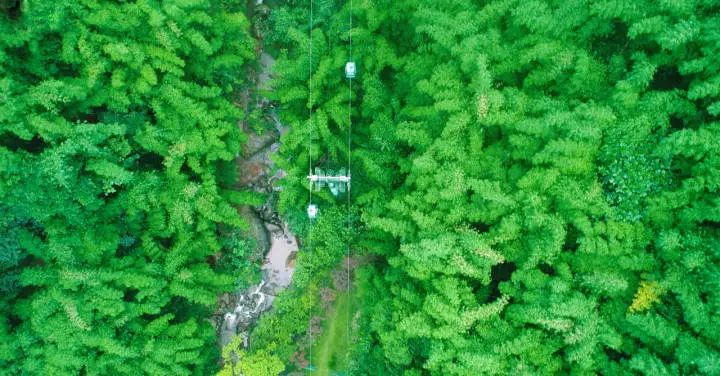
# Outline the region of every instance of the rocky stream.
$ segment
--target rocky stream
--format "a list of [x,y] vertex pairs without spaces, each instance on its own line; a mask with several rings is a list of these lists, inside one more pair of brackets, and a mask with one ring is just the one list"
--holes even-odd
[[[248,140],[243,151],[236,159],[240,178],[238,186],[265,194],[270,199],[260,208],[245,206],[238,208],[239,213],[250,225],[249,236],[255,240],[260,250],[265,256],[262,268],[262,280],[256,285],[244,290],[221,296],[215,324],[218,329],[220,347],[225,346],[237,335],[241,336],[246,347],[249,331],[262,314],[271,308],[276,295],[290,285],[294,269],[294,262],[298,247],[297,240],[276,212],[274,199],[279,188],[274,184],[285,175],[283,171],[276,168],[269,156],[280,148],[279,138],[287,130],[280,122],[276,113],[269,103],[263,99],[258,99],[257,107],[267,110],[267,120],[275,126],[259,135],[245,123],[241,124],[244,133],[248,135]],[[260,65],[257,74],[257,92],[269,89],[270,72],[275,61],[268,53],[260,52]],[[250,95],[246,95],[243,106],[247,108]]]

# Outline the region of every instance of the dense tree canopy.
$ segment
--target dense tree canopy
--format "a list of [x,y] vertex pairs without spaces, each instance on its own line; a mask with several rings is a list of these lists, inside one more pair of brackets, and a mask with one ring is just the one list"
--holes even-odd
[[218,294],[233,287],[234,277],[214,271],[210,262],[220,249],[219,228],[244,226],[230,203],[237,196],[223,189],[233,182],[221,179],[244,139],[236,124],[242,114],[231,100],[241,86],[242,66],[254,56],[254,44],[247,31],[247,20],[233,1],[79,1],[2,1],[0,20],[0,273],[0,368],[3,374],[62,375],[205,375],[216,367],[215,332],[207,320]]
[[[349,375],[539,375],[552,374],[673,375],[720,375],[720,5],[716,0],[638,1],[534,0],[378,0],[350,1],[315,0],[310,23],[310,0],[269,1],[273,8],[259,26],[266,49],[278,55],[270,99],[277,102],[282,122],[289,126],[275,161],[286,173],[278,206],[303,242],[292,287],[275,298],[274,309],[255,325],[247,350],[237,337],[221,356],[209,318],[218,295],[237,286],[251,267],[244,263],[246,241],[234,237],[244,226],[232,205],[248,203],[251,195],[235,191],[232,161],[245,141],[235,122],[244,115],[236,105],[246,64],[256,56],[242,2],[226,0],[40,1],[5,0],[0,2],[0,369],[8,375],[208,375],[217,369],[219,359],[229,360],[220,374],[269,375],[306,366],[322,310],[319,297],[345,253],[346,240],[365,265],[354,273],[360,299],[347,304],[357,309]],[[306,220],[308,162],[333,171],[352,162],[352,209],[325,190],[313,196],[321,211],[317,221]],[[358,63],[358,74],[350,90],[342,73],[346,60]],[[352,118],[352,150],[348,161],[347,136]]]
[[[717,289],[720,278],[720,121],[720,50],[720,5],[714,1],[486,1],[376,1],[354,2],[355,27],[349,32],[347,2],[315,2],[313,31],[308,30],[309,1],[294,2],[274,12],[269,20],[275,31],[270,41],[280,49],[275,95],[292,130],[284,139],[282,152],[288,176],[282,202],[288,214],[299,213],[307,203],[305,176],[309,158],[328,165],[344,163],[348,91],[341,70],[348,57],[348,35],[352,32],[359,72],[354,91],[353,193],[365,226],[355,251],[382,256],[358,277],[365,293],[353,374],[465,375],[486,374],[720,374],[720,296]],[[313,96],[308,96],[310,33],[313,45]],[[321,208],[335,205],[330,195],[320,197]]]

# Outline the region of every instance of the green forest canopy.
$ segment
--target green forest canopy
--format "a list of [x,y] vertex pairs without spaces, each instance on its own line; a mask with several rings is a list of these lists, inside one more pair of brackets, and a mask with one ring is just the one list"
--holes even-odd
[[4,2],[0,22],[0,286],[0,374],[9,375],[207,375],[217,368],[218,351],[209,317],[220,293],[232,289],[235,277],[215,271],[209,261],[221,248],[219,230],[244,226],[223,189],[234,182],[221,180],[244,139],[236,124],[242,113],[231,101],[242,84],[243,65],[254,58],[254,42],[248,32],[249,23],[234,2],[204,1],[128,1],[42,1]]
[[[294,290],[282,295],[252,335],[249,359],[259,359],[275,371],[278,357],[288,366],[317,308],[318,287],[344,254],[343,237],[352,236],[354,252],[372,261],[355,273],[362,293],[349,374],[385,375],[568,374],[720,375],[720,60],[720,3],[712,0],[651,1],[379,0],[353,2],[353,31],[349,31],[349,2],[314,0],[314,24],[308,29],[310,0],[283,2],[267,19],[266,47],[278,52],[273,94],[291,131],[283,137],[278,163],[287,172],[279,207],[304,235],[308,155],[332,168],[345,165],[348,91],[341,68],[352,57],[360,68],[353,89],[353,198],[356,232],[344,234],[344,210],[327,191],[317,196],[322,215],[299,258]],[[77,2],[2,2],[0,47],[0,221],[0,367],[12,374],[205,374],[216,369],[215,337],[207,318],[217,295],[232,288],[235,279],[209,261],[221,248],[223,227],[243,227],[231,205],[226,167],[244,139],[234,124],[242,115],[231,101],[243,83],[242,68],[255,55],[239,3],[191,0],[110,2],[85,0]],[[313,97],[308,98],[309,32],[313,34]],[[348,57],[348,34],[352,33],[355,53]]]
[[[292,2],[269,17],[275,32],[269,39],[280,51],[275,95],[291,128],[281,150],[289,176],[281,203],[290,215],[308,203],[304,178],[309,151],[313,159],[344,164],[348,90],[341,75],[344,62],[353,57],[360,71],[353,92],[353,196],[362,219],[359,239],[354,240],[357,253],[372,255],[376,261],[357,274],[365,293],[351,374],[462,375],[491,374],[720,374],[720,158],[720,16],[720,3],[713,1],[450,1],[356,1],[353,8],[354,26],[349,32],[349,2],[315,2],[313,33],[313,97],[307,96],[309,54],[308,1]],[[355,53],[348,57],[349,34],[353,36]],[[307,107],[313,108],[313,117],[307,120]]]

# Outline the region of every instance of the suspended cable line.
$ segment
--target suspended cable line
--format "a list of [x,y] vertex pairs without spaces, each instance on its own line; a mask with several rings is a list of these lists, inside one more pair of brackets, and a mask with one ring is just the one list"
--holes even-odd
[[[337,175],[327,168],[323,170],[316,167],[313,171],[312,148],[312,138],[315,131],[313,113],[314,104],[313,99],[313,51],[314,1],[310,0],[309,55],[308,108],[308,116],[310,129],[308,133],[308,168],[309,199],[307,212],[310,222],[308,229],[308,248],[311,249],[311,240],[313,221],[319,214],[319,210],[312,200],[312,191],[321,189],[327,185],[335,197],[340,193],[347,192],[346,211],[346,282],[348,298],[346,324],[347,343],[350,344],[350,338],[352,302],[350,242],[352,226],[351,205],[351,171],[352,165],[351,161],[352,145],[352,117],[353,99],[352,95],[353,83],[357,73],[357,68],[353,58],[352,32],[353,18],[353,0],[349,0],[349,22],[348,35],[349,39],[348,60],[345,65],[345,77],[348,83],[348,117],[347,140],[347,170],[341,168]],[[316,370],[312,363],[312,327],[310,326],[308,332],[310,346],[309,353],[309,365],[304,369],[309,372]]]
[[[348,121],[347,150],[347,168],[348,179],[350,179],[351,173],[352,127],[352,110],[353,100],[352,84],[356,74],[356,68],[353,55],[352,43],[353,21],[353,0],[349,0],[349,44],[348,63],[345,65],[350,65],[350,72],[346,72],[346,76],[348,83],[349,92],[348,105]],[[346,269],[347,274],[346,277],[348,298],[347,311],[347,326],[346,331],[348,338],[347,343],[350,348],[351,340],[351,314],[353,305],[353,301],[351,279],[351,265],[350,250],[351,228],[351,193],[348,185],[347,200],[347,235],[346,258],[347,262]],[[346,364],[349,366],[349,358]]]
[[[314,128],[313,111],[313,68],[313,27],[314,21],[313,17],[314,9],[314,5],[313,0],[310,0],[309,31],[309,65],[308,69],[309,73],[308,84],[308,119],[310,129],[308,139],[308,173],[312,174],[312,136]],[[307,242],[308,249],[311,249],[313,220],[317,214],[317,207],[312,204],[312,189],[313,182],[309,179],[309,204],[307,210],[310,221],[308,225]],[[308,372],[314,371],[312,355],[313,340],[312,335],[312,324],[310,321],[308,329],[309,363],[305,370]]]
[[[310,0],[309,35],[309,62],[308,99],[308,118],[310,130],[308,138],[308,175],[312,174],[312,136],[314,128],[314,121],[312,116],[313,102],[312,96],[313,84],[313,37],[312,33],[314,20],[313,19],[314,4],[312,0]],[[312,203],[312,179],[309,182],[309,198],[308,215],[312,220],[317,214],[317,208]]]

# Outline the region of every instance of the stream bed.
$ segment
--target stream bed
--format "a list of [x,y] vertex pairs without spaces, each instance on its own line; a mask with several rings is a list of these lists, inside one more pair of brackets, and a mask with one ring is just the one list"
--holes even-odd
[[[222,348],[231,341],[234,336],[241,336],[246,347],[249,331],[262,314],[270,309],[276,296],[291,284],[298,247],[298,240],[276,212],[274,197],[279,193],[275,183],[284,176],[284,172],[276,167],[269,156],[280,148],[279,138],[287,130],[280,122],[276,113],[265,99],[258,99],[257,108],[269,108],[267,121],[272,125],[272,129],[259,134],[249,129],[246,123],[241,124],[242,131],[249,136],[242,154],[236,157],[240,187],[265,194],[269,199],[261,208],[254,208],[246,206],[238,208],[238,212],[250,225],[249,236],[255,240],[265,256],[261,268],[262,280],[257,284],[233,294],[226,294],[220,298],[219,314],[222,319],[216,323],[219,334],[219,344]],[[261,52],[259,57],[260,67],[256,76],[256,92],[269,91],[270,73],[275,61],[268,53]],[[245,102],[246,108],[249,101],[249,94]]]

